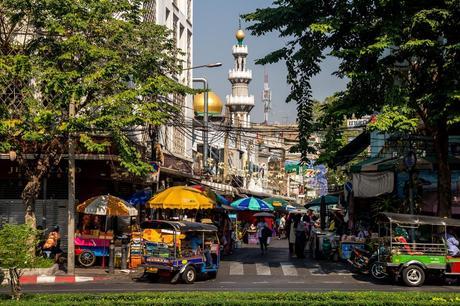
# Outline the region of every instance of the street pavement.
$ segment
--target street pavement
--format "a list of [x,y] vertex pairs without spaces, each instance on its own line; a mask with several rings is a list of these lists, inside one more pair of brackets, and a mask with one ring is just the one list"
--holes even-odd
[[[157,283],[144,282],[136,280],[132,275],[120,276],[103,281],[90,283],[43,285],[27,285],[23,287],[24,292],[37,293],[90,292],[129,292],[152,291],[241,291],[245,292],[252,291],[313,291],[317,292],[328,291],[366,291],[370,290],[383,291],[437,291],[460,292],[460,285],[446,285],[438,281],[431,281],[421,288],[409,288],[400,284],[393,284],[389,282],[376,282],[366,275],[355,275],[349,271],[347,264],[331,262],[323,260],[299,259],[289,256],[286,240],[274,240],[269,247],[268,253],[262,256],[257,246],[247,246],[243,248],[234,250],[234,254],[223,259],[217,278],[212,280],[198,281],[191,285],[179,284],[174,285],[165,280],[161,280]],[[6,292],[6,289],[1,289],[0,292]]]

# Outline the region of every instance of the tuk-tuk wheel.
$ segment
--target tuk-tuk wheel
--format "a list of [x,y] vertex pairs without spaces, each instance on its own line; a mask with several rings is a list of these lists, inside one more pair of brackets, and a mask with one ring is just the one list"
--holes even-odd
[[415,265],[411,265],[407,267],[402,271],[402,277],[404,282],[407,286],[414,287],[421,286],[424,282],[425,278],[425,274],[424,270],[420,267]]
[[380,280],[381,280],[387,277],[387,275],[385,271],[384,266],[380,263],[375,262],[375,263],[372,264],[371,269],[371,274],[375,279]]
[[182,274],[182,279],[185,283],[190,284],[194,283],[197,277],[197,274],[195,268],[191,266],[187,266]]
[[88,250],[84,250],[78,257],[78,262],[84,267],[91,267],[96,261],[96,257],[94,253],[92,251]]

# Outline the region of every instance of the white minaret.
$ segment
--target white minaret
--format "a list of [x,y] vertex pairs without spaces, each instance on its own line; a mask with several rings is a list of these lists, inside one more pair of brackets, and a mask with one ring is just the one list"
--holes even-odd
[[249,95],[249,90],[248,86],[252,78],[252,71],[247,68],[247,63],[246,58],[248,54],[248,47],[242,43],[246,34],[240,29],[236,32],[236,36],[238,43],[232,47],[232,52],[235,62],[234,68],[229,71],[229,76],[228,78],[232,85],[232,93],[226,97],[227,104],[226,104],[229,110],[231,123],[234,127],[246,128],[250,128],[250,116],[249,114],[255,104],[253,95]]
[[269,87],[268,78],[268,73],[264,68],[264,86],[262,96],[262,101],[264,105],[264,124],[267,125],[268,123],[268,119],[269,113],[271,109],[271,102],[272,94]]

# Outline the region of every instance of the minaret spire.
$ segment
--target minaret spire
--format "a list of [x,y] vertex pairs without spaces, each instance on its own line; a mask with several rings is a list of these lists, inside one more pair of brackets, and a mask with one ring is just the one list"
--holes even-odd
[[[241,28],[237,30],[235,37],[236,37],[238,43],[232,47],[232,52],[234,59],[234,68],[230,70],[228,78],[232,86],[232,94],[227,96],[227,106],[230,112],[230,118],[233,126],[238,127],[246,128],[250,127],[250,112],[254,106],[254,96],[249,94],[249,84],[252,79],[252,71],[247,68],[247,64],[248,46],[243,44],[245,36],[244,32]],[[240,21],[240,28],[241,26],[241,19]]]

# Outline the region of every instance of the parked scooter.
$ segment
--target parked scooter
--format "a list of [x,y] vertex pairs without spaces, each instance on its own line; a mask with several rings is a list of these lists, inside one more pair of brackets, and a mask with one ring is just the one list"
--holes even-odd
[[383,279],[388,276],[382,263],[378,262],[379,251],[383,250],[378,250],[374,252],[370,252],[359,248],[353,248],[351,255],[348,261],[353,267],[361,273],[366,274],[371,274],[374,278],[379,280]]

